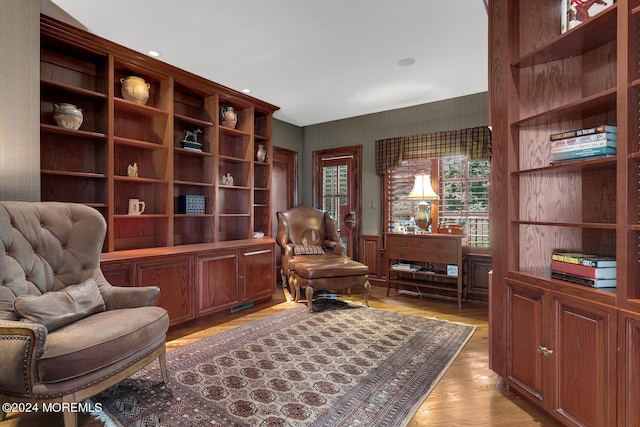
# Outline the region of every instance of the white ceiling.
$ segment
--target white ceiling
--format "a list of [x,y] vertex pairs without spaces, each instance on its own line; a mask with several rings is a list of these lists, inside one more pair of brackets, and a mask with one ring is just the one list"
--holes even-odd
[[[250,95],[280,107],[275,117],[298,127],[436,101],[486,91],[488,79],[488,30],[487,15],[483,0],[182,0],[51,0],[57,5],[95,34],[140,52],[155,50],[161,53],[160,60],[237,90],[251,89]],[[405,58],[415,58],[412,66],[399,66],[397,62]]]

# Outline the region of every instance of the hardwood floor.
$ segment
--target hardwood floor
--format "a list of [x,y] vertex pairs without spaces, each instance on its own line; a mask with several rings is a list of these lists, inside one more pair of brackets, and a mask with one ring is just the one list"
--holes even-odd
[[[436,318],[476,325],[476,331],[463,350],[418,410],[408,426],[412,427],[425,426],[553,426],[561,425],[526,401],[507,390],[498,376],[488,369],[488,308],[486,303],[468,301],[460,310],[454,300],[439,301],[391,292],[390,296],[386,297],[386,289],[374,286],[369,304],[377,309],[397,311],[404,314]],[[288,293],[280,288],[271,301],[231,315],[226,315],[170,330],[167,340],[167,349],[170,350],[292,307],[293,303],[287,301]],[[63,427],[62,415],[49,413],[45,419],[40,415],[10,413],[5,422],[0,422],[0,427],[46,426]],[[103,424],[85,415],[79,415],[78,419],[80,427],[95,427]],[[351,299],[362,302],[362,294],[353,293]]]

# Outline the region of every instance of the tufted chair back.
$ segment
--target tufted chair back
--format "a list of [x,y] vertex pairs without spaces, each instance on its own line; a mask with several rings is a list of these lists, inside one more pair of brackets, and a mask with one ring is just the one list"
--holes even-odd
[[106,222],[99,212],[88,206],[55,202],[36,202],[2,201],[0,205],[0,319],[17,320],[13,310],[13,300],[20,295],[38,295],[51,291],[58,291],[69,285],[77,284],[94,276],[99,286],[104,283],[104,277],[99,269],[100,255],[106,231]]
[[277,240],[280,246],[284,247],[288,244],[299,245],[310,245],[321,246],[327,242],[333,242],[333,245],[339,241],[336,222],[327,212],[306,206],[298,206],[286,211],[278,213],[278,220],[279,224],[278,229]]

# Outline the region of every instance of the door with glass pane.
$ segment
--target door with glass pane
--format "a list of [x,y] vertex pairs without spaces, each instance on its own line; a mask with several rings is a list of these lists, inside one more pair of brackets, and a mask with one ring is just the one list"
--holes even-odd
[[339,149],[314,152],[314,168],[315,172],[314,193],[314,206],[328,212],[337,222],[340,239],[345,247],[347,255],[357,260],[359,259],[359,245],[361,232],[360,227],[360,187],[359,183],[361,171],[360,164],[361,147],[348,147]]

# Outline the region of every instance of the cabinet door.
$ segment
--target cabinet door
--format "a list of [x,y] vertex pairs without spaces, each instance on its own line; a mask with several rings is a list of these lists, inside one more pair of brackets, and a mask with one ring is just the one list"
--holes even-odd
[[550,390],[549,377],[546,373],[549,365],[548,361],[544,354],[544,348],[551,348],[550,339],[544,332],[546,330],[544,316],[547,297],[547,292],[539,288],[529,286],[523,283],[507,280],[507,378],[511,386],[546,407]]
[[116,286],[129,287],[134,285],[133,281],[132,266],[132,262],[113,262],[109,263],[101,262],[100,268],[105,278],[111,285]]
[[238,253],[235,251],[219,251],[208,254],[199,256],[197,261],[198,279],[198,291],[197,314],[199,316],[237,305],[239,304],[238,279]]
[[640,425],[640,407],[637,405],[640,400],[640,368],[640,315],[636,313],[625,312],[621,312],[619,331],[619,342],[620,348],[619,361],[621,385],[620,389],[622,394],[620,401],[619,416],[618,425],[625,426],[636,426]]
[[271,295],[275,292],[275,249],[273,245],[256,247],[242,251],[241,280],[243,292],[243,302]]
[[193,299],[193,279],[192,256],[183,256],[151,262],[138,262],[135,267],[136,275],[136,286],[159,286],[160,292],[157,305],[166,309],[169,316],[171,326],[194,318]]
[[553,294],[553,304],[555,344],[551,358],[555,366],[555,387],[553,411],[566,425],[613,426],[616,422],[616,361],[617,331],[616,313],[614,309],[606,306],[572,298],[561,294]]

